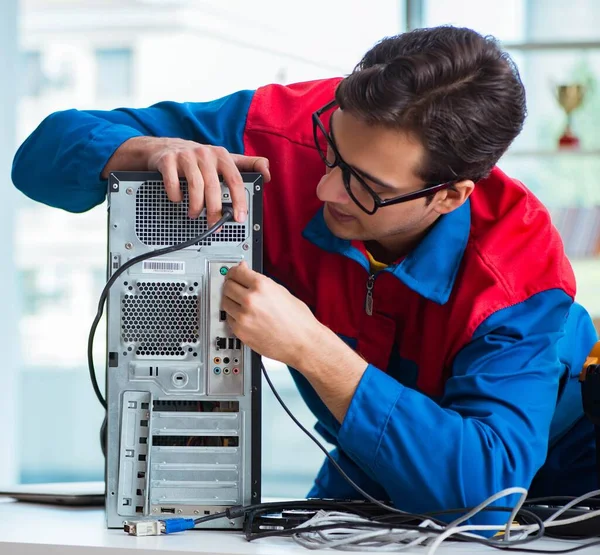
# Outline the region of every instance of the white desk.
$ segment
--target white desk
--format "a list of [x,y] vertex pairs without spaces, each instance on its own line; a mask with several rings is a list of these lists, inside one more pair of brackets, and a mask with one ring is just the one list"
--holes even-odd
[[[309,551],[288,538],[268,538],[249,543],[239,532],[192,531],[166,536],[134,537],[126,535],[122,530],[109,530],[105,528],[103,510],[98,508],[64,508],[16,502],[9,500],[0,500],[0,555],[133,555],[136,550],[149,554],[174,555],[190,552],[219,555],[245,555],[249,554],[272,555],[277,554],[332,555],[340,552],[331,550]],[[498,554],[497,550],[474,544],[448,544],[443,545],[438,552],[442,555],[477,554],[485,555]],[[542,540],[530,545],[536,549],[562,549],[576,545],[576,543],[553,540]],[[579,551],[583,555],[598,554],[600,548],[596,547]],[[410,555],[426,553],[423,547],[400,553]]]

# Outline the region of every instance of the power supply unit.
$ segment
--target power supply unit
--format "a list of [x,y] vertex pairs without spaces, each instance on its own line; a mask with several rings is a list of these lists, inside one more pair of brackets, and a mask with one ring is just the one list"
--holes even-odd
[[[231,333],[221,306],[222,287],[229,268],[244,260],[253,270],[262,271],[262,176],[257,173],[242,173],[249,212],[245,223],[226,222],[219,231],[186,248],[141,261],[124,271],[111,287],[107,302],[107,347],[106,516],[108,528],[122,527],[125,520],[152,520],[174,516],[196,518],[260,500],[260,358]],[[205,210],[196,220],[188,217],[188,194],[186,181],[180,181],[184,201],[175,203],[168,199],[159,172],[115,172],[110,175],[108,186],[108,279],[133,257],[195,239],[208,229]],[[241,520],[217,519],[200,526],[208,528],[242,528]],[[221,182],[222,205],[232,205],[229,189]]]

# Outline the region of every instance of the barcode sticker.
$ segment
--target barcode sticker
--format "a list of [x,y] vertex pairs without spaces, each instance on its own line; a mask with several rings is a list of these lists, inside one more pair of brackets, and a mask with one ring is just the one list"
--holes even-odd
[[143,261],[142,273],[158,273],[181,274],[185,274],[185,262],[181,261],[162,261],[151,260],[149,261]]

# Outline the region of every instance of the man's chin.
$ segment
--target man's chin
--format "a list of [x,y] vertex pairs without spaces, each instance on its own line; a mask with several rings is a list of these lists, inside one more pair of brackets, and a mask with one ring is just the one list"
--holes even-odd
[[324,215],[324,220],[330,232],[335,236],[340,239],[347,240],[351,240],[358,239],[356,231],[353,229],[354,227],[353,223],[341,223],[337,221],[325,210]]

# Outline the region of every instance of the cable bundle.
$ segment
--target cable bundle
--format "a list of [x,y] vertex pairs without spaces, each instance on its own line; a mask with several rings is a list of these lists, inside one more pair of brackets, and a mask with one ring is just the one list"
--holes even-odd
[[[595,510],[576,517],[558,520],[565,512],[588,499],[600,495],[600,490],[590,492],[569,502],[544,521],[540,521],[535,524],[515,524],[513,519],[528,511],[522,508],[527,492],[522,488],[509,488],[492,496],[481,504],[446,526],[441,525],[433,519],[425,519],[418,525],[394,524],[345,512],[320,510],[309,520],[291,529],[254,534],[250,539],[277,536],[290,536],[300,545],[309,549],[334,549],[350,551],[400,551],[419,546],[428,547],[426,555],[434,555],[442,543],[452,537],[458,541],[479,543],[498,549],[532,553],[568,553],[599,545],[600,540],[562,550],[547,551],[521,548],[521,545],[532,542],[542,537],[546,528],[563,526],[590,519],[600,516],[600,510]],[[506,526],[482,525],[463,525],[464,522],[483,510],[496,500],[515,493],[521,493],[521,499],[512,511]],[[483,531],[501,531],[501,536],[487,539],[475,533]]]

